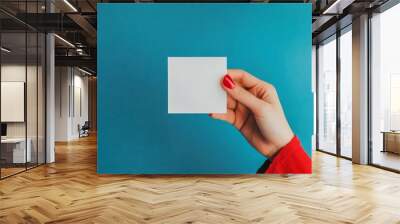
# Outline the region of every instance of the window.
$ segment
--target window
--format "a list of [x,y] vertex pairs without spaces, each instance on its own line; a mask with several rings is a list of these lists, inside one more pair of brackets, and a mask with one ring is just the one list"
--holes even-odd
[[317,134],[318,150],[335,154],[342,157],[348,158],[352,158],[352,26],[350,25],[339,31],[338,36],[334,35],[319,44],[317,60],[318,70],[318,92],[317,107],[318,123]]
[[[37,166],[41,164],[45,163],[45,60],[46,56],[45,47],[45,34],[33,28],[29,28],[21,23],[15,23],[11,29],[7,26],[0,27],[0,84],[1,99],[0,110],[1,135],[0,154],[0,178],[4,178]],[[25,13],[37,13],[42,12],[40,6],[44,5],[45,1],[24,2],[20,1],[17,8],[13,7],[21,16]],[[0,16],[2,20],[11,22],[16,19],[0,11]],[[1,1],[0,6],[15,6],[15,2],[7,1],[5,2]]]
[[371,79],[370,118],[371,122],[370,129],[372,145],[370,156],[373,164],[397,170],[400,170],[400,75],[400,65],[399,61],[400,43],[400,31],[397,26],[400,20],[400,4],[399,4],[381,13],[373,15],[371,19],[371,61]]
[[336,79],[337,75],[336,66],[336,36],[333,36],[323,43],[319,45],[318,50],[318,123],[318,149],[332,153],[336,153]]
[[345,157],[352,158],[352,36],[351,25],[341,32],[340,41],[340,123],[340,154]]

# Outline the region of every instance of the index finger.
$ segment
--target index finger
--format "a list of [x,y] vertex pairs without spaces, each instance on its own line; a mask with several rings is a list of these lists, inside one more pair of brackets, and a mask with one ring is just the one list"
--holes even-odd
[[251,88],[258,84],[262,81],[243,70],[237,69],[228,69],[228,73],[234,81],[238,82],[242,87],[247,88]]

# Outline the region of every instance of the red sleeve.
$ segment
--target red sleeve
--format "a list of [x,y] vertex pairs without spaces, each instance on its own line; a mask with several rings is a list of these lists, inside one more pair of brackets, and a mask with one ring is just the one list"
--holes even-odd
[[310,157],[306,153],[301,145],[301,143],[298,138],[294,136],[291,141],[280,150],[277,155],[273,158],[271,163],[265,173],[272,174],[311,174],[312,170],[312,163]]

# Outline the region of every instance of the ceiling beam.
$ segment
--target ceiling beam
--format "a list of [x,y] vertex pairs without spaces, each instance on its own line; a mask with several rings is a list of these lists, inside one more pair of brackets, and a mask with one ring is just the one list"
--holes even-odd
[[345,9],[354,2],[356,1],[354,0],[336,0],[326,7],[327,8],[323,10],[323,14],[342,14],[344,10]]
[[91,69],[92,71],[96,71],[97,62],[95,57],[87,56],[55,56],[55,65],[58,66],[72,66],[87,67]]
[[67,16],[83,29],[90,37],[95,38],[96,38],[97,34],[97,32],[96,28],[91,25],[86,18],[79,14],[67,14]]

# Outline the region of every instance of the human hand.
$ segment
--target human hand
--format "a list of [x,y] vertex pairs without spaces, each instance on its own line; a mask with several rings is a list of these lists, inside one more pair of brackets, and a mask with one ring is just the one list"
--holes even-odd
[[210,117],[228,122],[238,129],[251,145],[264,155],[270,158],[274,157],[284,145],[290,142],[294,135],[288,123],[281,105],[276,91],[274,86],[255,77],[245,71],[233,69],[234,70],[228,70],[228,74],[220,81],[223,88],[228,94],[228,108],[227,113],[223,114],[217,113],[210,114]]

